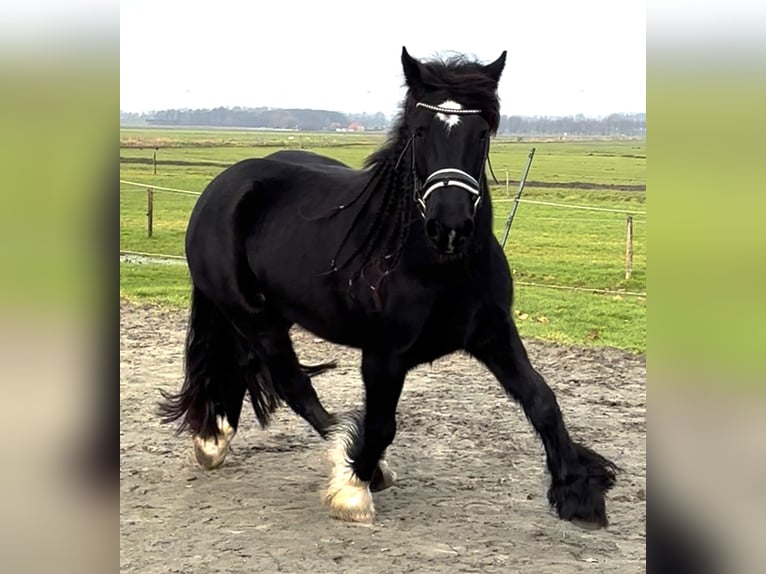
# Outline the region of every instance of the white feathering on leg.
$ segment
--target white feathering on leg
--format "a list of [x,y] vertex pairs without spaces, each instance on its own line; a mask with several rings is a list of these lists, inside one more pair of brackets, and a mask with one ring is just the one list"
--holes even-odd
[[389,465],[384,458],[381,458],[378,463],[378,472],[374,473],[373,478],[370,484],[371,491],[378,492],[391,487],[395,483],[397,476],[396,472],[390,469]]
[[338,424],[331,437],[331,447],[328,453],[331,466],[330,477],[326,488],[322,494],[323,501],[328,507],[332,516],[345,521],[365,523],[370,523],[374,520],[375,510],[368,482],[363,481],[356,476],[347,457],[347,453],[352,441],[351,427],[354,423],[351,419]]
[[224,415],[218,415],[216,418],[217,425],[220,432],[218,437],[201,438],[198,434],[193,437],[194,454],[197,461],[200,465],[209,470],[219,467],[223,462],[228,451],[228,448],[236,432]]

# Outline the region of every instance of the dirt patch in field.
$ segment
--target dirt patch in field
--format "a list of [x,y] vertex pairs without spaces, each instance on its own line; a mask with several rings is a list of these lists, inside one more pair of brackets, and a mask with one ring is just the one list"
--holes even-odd
[[[615,184],[591,182],[574,181],[566,182],[553,182],[545,181],[527,180],[524,187],[537,188],[564,189],[593,190],[630,191],[639,192],[646,192],[646,184]],[[513,187],[517,187],[521,181],[509,180],[509,185]]]
[[[529,357],[555,391],[571,433],[625,468],[607,501],[611,524],[606,530],[586,531],[556,518],[546,502],[547,482],[542,445],[519,407],[507,399],[490,373],[469,356],[453,355],[410,372],[398,409],[398,434],[386,457],[399,476],[395,487],[374,495],[378,518],[370,528],[331,519],[318,498],[327,474],[322,459],[326,446],[297,415],[282,407],[269,430],[260,431],[246,402],[239,431],[225,464],[216,471],[205,471],[190,461],[191,443],[189,436],[175,436],[171,427],[160,425],[155,411],[160,389],[177,390],[181,382],[186,315],[121,303],[121,308],[120,434],[121,438],[121,572],[151,573],[170,572],[341,572],[364,573],[397,572],[599,572],[636,573],[645,571],[646,481],[645,358],[610,349],[597,350],[528,342]],[[326,343],[298,329],[293,333],[298,353],[304,363],[336,358],[340,367],[313,380],[327,410],[346,411],[362,403],[358,352]]]

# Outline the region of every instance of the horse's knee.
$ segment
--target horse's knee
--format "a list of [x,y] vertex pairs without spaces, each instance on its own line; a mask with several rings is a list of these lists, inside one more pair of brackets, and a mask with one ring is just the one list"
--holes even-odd
[[562,416],[560,408],[554,392],[546,383],[538,384],[534,386],[532,393],[523,406],[528,416],[536,426],[540,426],[543,429],[555,428],[559,426],[562,420]]

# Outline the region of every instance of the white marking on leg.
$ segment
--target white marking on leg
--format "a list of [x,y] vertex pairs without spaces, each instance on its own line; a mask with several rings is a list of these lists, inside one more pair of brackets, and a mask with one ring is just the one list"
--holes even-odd
[[354,422],[338,424],[330,439],[331,445],[328,458],[331,465],[330,477],[326,488],[322,494],[323,501],[329,508],[331,515],[341,520],[355,522],[370,523],[374,520],[375,510],[368,482],[363,481],[357,477],[348,459],[347,452],[351,445],[352,438],[350,425]]
[[209,470],[219,467],[223,462],[228,451],[228,448],[236,432],[224,415],[218,415],[216,419],[219,435],[216,437],[203,438],[198,435],[193,436],[194,455],[197,461],[200,465]]
[[376,492],[384,490],[391,487],[395,483],[397,476],[395,471],[391,470],[387,462],[382,457],[378,463],[379,474],[375,473],[372,481],[370,484],[371,490]]
[[[456,114],[447,114],[439,112],[436,113],[436,117],[443,122],[448,133],[451,132],[452,128],[458,125],[461,120],[460,116]],[[438,108],[443,108],[457,110],[462,110],[464,106],[452,100],[447,100],[439,105]]]

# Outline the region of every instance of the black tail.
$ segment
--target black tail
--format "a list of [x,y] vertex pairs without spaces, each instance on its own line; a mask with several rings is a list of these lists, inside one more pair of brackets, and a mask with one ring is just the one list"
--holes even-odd
[[180,421],[178,431],[190,430],[204,437],[219,435],[215,416],[225,414],[233,427],[237,426],[245,391],[249,392],[256,417],[263,428],[267,426],[271,415],[278,407],[280,402],[265,362],[259,359],[259,352],[239,333],[232,326],[225,316],[195,287],[192,293],[191,309],[185,349],[185,380],[178,394],[161,391],[163,398],[159,406],[159,413],[164,424]]

